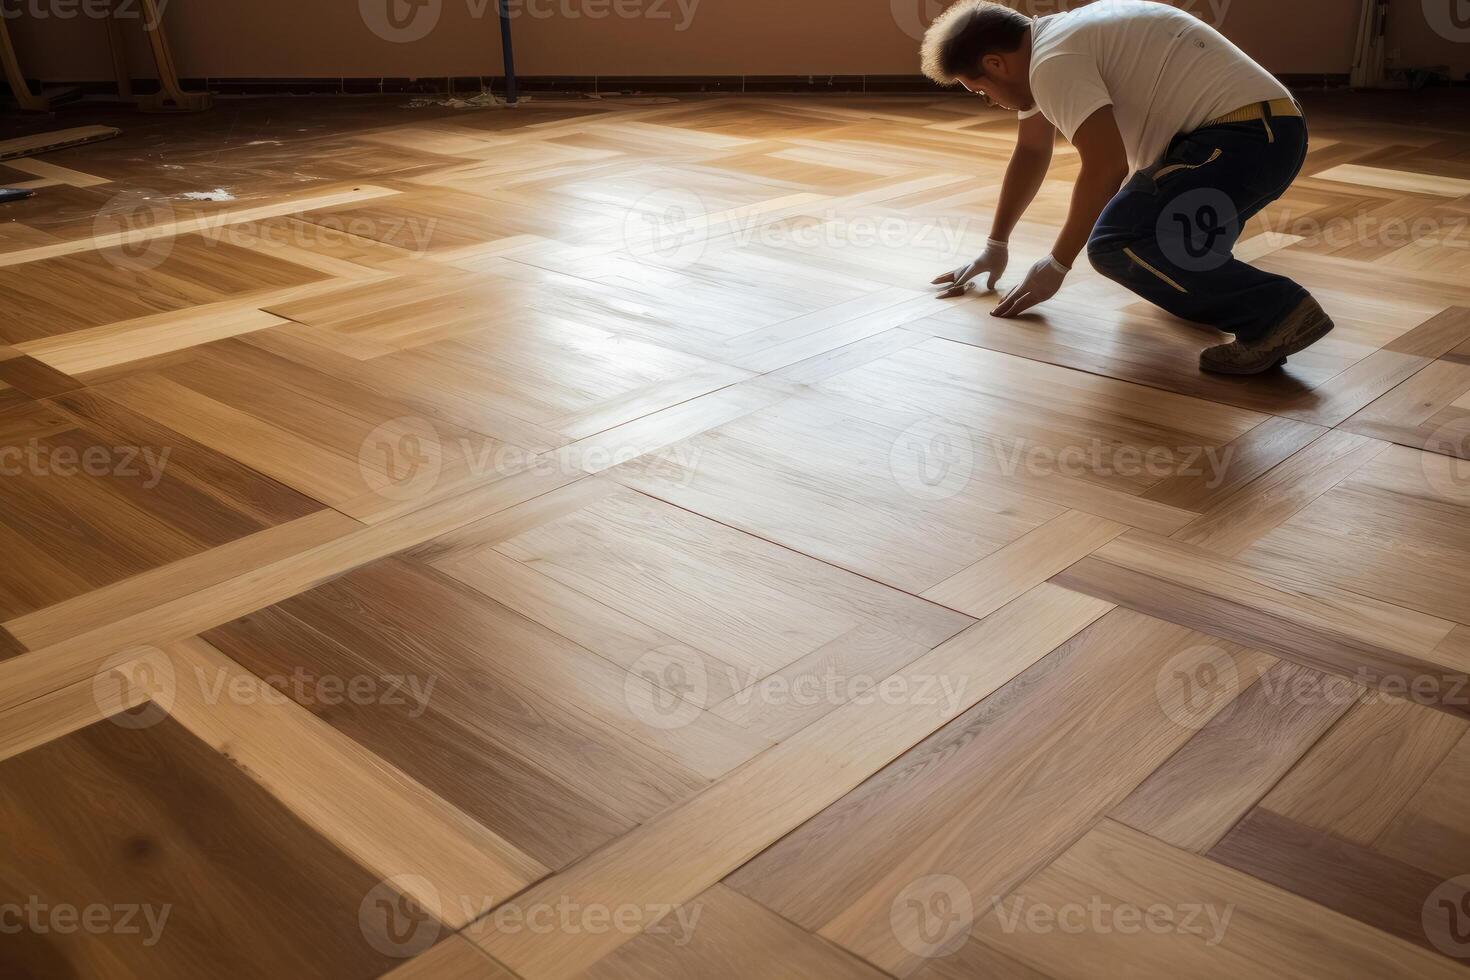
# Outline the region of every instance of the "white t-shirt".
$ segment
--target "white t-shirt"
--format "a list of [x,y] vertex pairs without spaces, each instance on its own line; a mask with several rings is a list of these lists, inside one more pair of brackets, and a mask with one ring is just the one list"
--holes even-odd
[[1278,80],[1212,27],[1184,11],[1149,0],[1102,0],[1069,12],[1041,17],[1034,21],[1030,81],[1036,107],[1021,114],[1022,119],[1040,112],[1071,141],[1080,125],[1101,108],[1112,104],[1132,170],[1143,170],[1159,162],[1173,137],[1249,104],[1288,97],[1289,92]]

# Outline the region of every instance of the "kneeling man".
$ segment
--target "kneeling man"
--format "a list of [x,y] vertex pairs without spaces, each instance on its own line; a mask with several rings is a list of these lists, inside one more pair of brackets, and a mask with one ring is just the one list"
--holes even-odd
[[995,309],[995,316],[1013,317],[1055,295],[1084,245],[1096,270],[1176,316],[1233,333],[1235,341],[1202,351],[1201,368],[1230,375],[1266,372],[1332,331],[1333,323],[1307,291],[1288,278],[1264,272],[1232,257],[1243,224],[1289,188],[1306,161],[1307,131],[1303,113],[1282,84],[1217,31],[1183,11],[1149,0],[1105,0],[1073,11],[1034,19],[988,0],[961,0],[940,15],[923,40],[924,73],[940,84],[958,83],[993,105],[1020,111],[1019,138],[1004,180],[987,249],[972,263],[935,279],[945,297],[961,295],[972,278],[985,275],[992,290],[1007,264],[1009,236],[1037,194],[1050,164],[1057,129],[1079,150],[1081,165],[1067,219],[1050,256],[1035,265]]

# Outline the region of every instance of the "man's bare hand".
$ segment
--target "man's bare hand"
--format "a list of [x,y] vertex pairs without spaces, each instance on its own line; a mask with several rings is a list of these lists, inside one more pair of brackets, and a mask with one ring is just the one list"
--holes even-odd
[[947,287],[938,294],[938,298],[953,298],[965,294],[971,280],[983,274],[988,274],[987,289],[993,292],[1008,263],[1008,246],[991,239],[982,253],[969,264],[935,278],[930,284]]

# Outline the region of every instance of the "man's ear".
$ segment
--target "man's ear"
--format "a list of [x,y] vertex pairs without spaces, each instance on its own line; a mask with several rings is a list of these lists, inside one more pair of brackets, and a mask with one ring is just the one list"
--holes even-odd
[[1004,57],[997,53],[992,53],[984,56],[981,61],[981,67],[985,76],[994,77],[1005,77],[1009,74]]

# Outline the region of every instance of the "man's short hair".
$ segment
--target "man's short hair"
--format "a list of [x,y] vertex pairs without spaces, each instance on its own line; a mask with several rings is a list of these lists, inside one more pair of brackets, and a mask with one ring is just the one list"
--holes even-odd
[[980,74],[979,65],[984,57],[993,53],[1009,53],[1018,49],[1031,22],[1030,18],[1017,11],[990,0],[959,0],[943,12],[926,32],[921,49],[923,74],[941,85],[954,85],[961,76],[973,77]]

